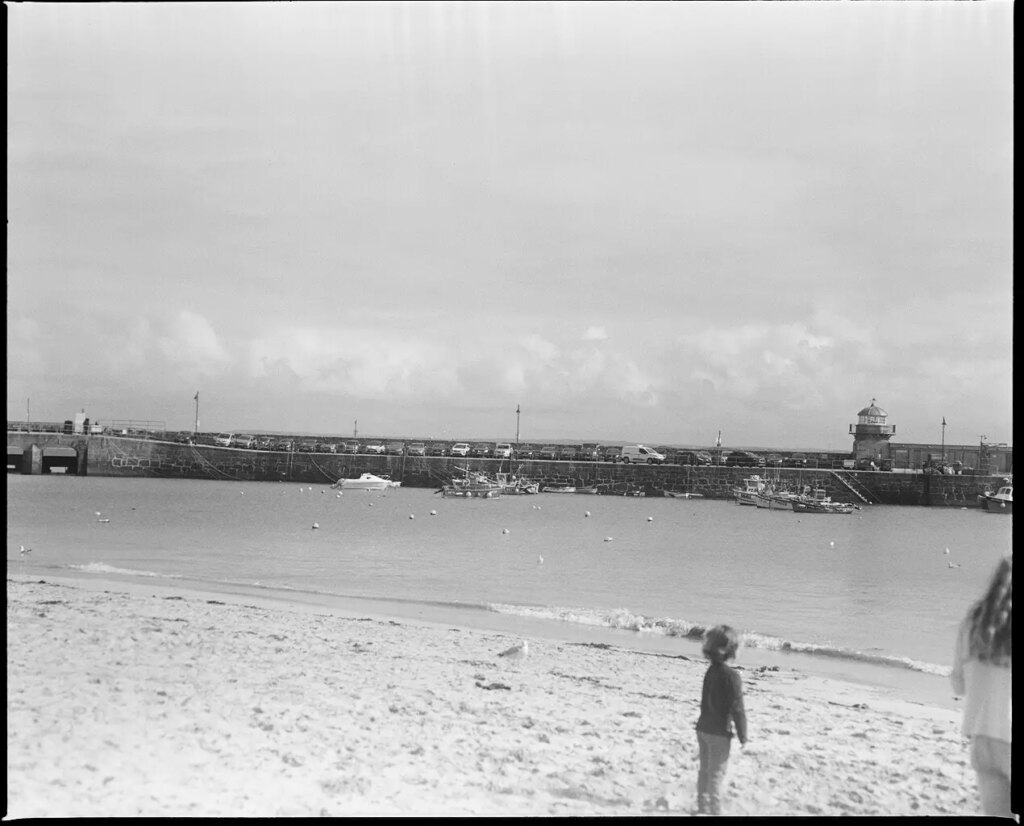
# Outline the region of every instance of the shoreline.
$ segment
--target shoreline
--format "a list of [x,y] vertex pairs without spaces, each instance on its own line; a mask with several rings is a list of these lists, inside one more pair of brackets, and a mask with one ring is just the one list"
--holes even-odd
[[[410,814],[500,815],[689,814],[696,780],[696,739],[693,734],[705,666],[695,641],[670,653],[607,642],[609,629],[583,629],[578,640],[548,635],[520,617],[486,616],[509,624],[503,629],[476,627],[447,612],[432,617],[396,615],[385,602],[344,600],[330,606],[160,584],[8,573],[8,817],[44,816]],[[729,764],[727,813],[743,815],[891,814],[973,814],[976,810],[974,780],[955,709],[899,697],[898,692],[757,662],[750,650],[741,653],[751,741]],[[530,642],[530,657],[512,666],[495,654],[523,637]]]
[[[379,619],[399,619],[445,626],[454,625],[480,631],[543,637],[553,642],[602,644],[642,653],[702,659],[699,640],[685,637],[669,637],[657,633],[567,622],[557,619],[487,611],[475,606],[429,603],[413,600],[328,594],[245,585],[168,579],[145,579],[128,574],[61,571],[38,572],[39,578],[73,584],[89,590],[123,588],[139,594],[156,591],[188,595],[215,594],[228,601],[299,610],[324,611],[344,617],[369,616]],[[959,698],[954,698],[948,676],[894,666],[807,653],[742,645],[737,660],[737,666],[800,672],[808,676],[852,683],[886,693],[896,699],[958,711],[961,707]],[[7,576],[31,579],[35,576],[10,571]]]

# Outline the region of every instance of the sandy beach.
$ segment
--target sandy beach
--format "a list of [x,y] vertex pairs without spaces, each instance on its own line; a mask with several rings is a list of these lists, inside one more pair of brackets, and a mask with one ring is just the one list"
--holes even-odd
[[[594,815],[688,814],[693,810],[697,767],[696,721],[704,661],[604,646],[528,638],[531,655],[517,664],[495,656],[519,638],[468,628],[292,605],[256,604],[250,599],[111,582],[102,583],[7,576],[7,817],[109,816]],[[976,815],[975,780],[956,711],[892,698],[868,687],[750,664],[743,669],[751,741],[743,751],[735,742],[728,775],[726,813],[736,815]]]

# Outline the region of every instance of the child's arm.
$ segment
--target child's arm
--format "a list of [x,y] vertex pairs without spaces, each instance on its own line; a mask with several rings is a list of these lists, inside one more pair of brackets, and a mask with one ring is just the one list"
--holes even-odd
[[962,696],[965,694],[965,685],[964,672],[963,668],[967,642],[965,638],[967,634],[967,625],[966,622],[959,627],[955,644],[952,670],[950,675],[950,679],[953,689],[955,695]]
[[731,670],[731,680],[733,692],[733,704],[730,712],[736,729],[737,736],[742,746],[747,743],[747,724],[744,705],[742,682],[740,675],[737,671]]

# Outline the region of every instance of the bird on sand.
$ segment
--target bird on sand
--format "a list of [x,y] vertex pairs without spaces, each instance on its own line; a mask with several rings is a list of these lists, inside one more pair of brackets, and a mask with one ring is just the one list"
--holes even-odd
[[497,656],[518,663],[527,657],[529,652],[527,640],[523,640],[522,642],[507,649],[499,653]]

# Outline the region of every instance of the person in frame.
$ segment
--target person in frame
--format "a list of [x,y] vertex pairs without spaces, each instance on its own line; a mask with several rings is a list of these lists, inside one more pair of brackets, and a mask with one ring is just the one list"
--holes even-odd
[[960,626],[956,640],[951,680],[955,695],[965,697],[962,732],[970,741],[971,764],[976,773],[981,805],[984,815],[1012,817],[1010,777],[1012,726],[1012,556],[1006,556],[997,565],[985,594],[971,606]]
[[726,663],[735,657],[739,646],[739,637],[735,630],[724,624],[710,629],[705,633],[702,650],[710,662],[703,681],[700,715],[696,725],[699,753],[697,814],[721,815],[722,789],[730,752],[731,738],[735,735],[743,746],[747,740],[747,726],[741,676]]

